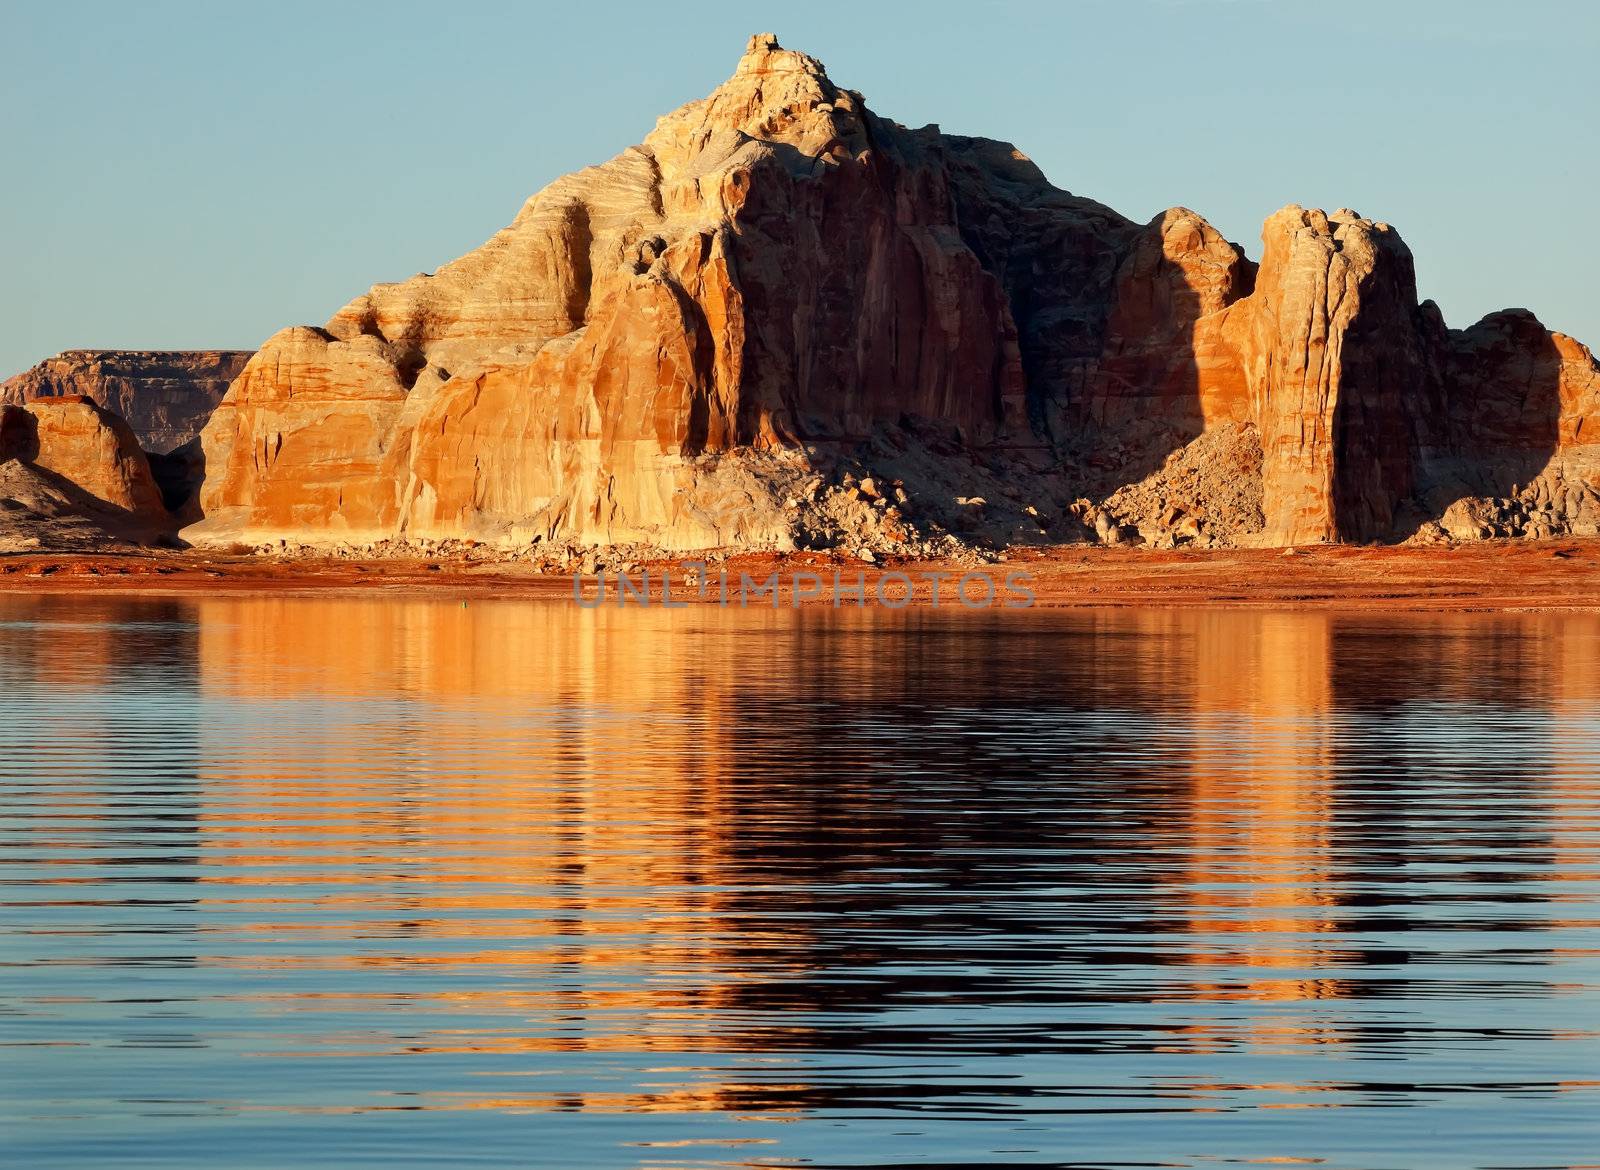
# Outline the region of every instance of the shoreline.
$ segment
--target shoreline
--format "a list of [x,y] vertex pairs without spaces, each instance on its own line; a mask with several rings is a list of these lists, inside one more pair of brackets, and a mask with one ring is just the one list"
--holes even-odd
[[[1500,540],[1448,546],[1312,546],[1294,550],[1154,550],[1072,545],[1005,550],[995,562],[915,560],[867,564],[845,554],[809,552],[730,555],[709,567],[714,580],[725,568],[736,582],[743,573],[759,581],[779,573],[778,608],[833,608],[834,573],[845,583],[866,582],[866,608],[878,608],[874,592],[880,580],[900,573],[917,583],[913,600],[886,609],[931,608],[930,574],[949,573],[946,589],[965,573],[983,573],[1002,586],[1009,574],[1025,574],[1035,603],[1015,610],[1047,608],[1188,607],[1421,611],[1600,610],[1600,538],[1543,541]],[[465,558],[275,558],[182,551],[135,550],[123,553],[16,553],[0,555],[0,594],[141,595],[250,594],[340,596],[440,596],[559,601],[574,605],[573,578],[515,561]],[[700,599],[679,566],[698,560],[689,555],[640,564],[631,576],[650,573],[652,605],[658,608],[661,573],[672,573],[674,606],[717,605],[715,591]],[[947,591],[938,608],[974,613],[1007,608],[1003,586],[991,606],[962,607]],[[812,574],[821,579],[822,591],[795,601],[794,574]],[[772,601],[751,596],[747,608],[773,608]],[[604,606],[618,607],[610,575]],[[847,586],[839,607],[858,608]],[[886,586],[893,601],[903,585]],[[592,576],[585,595],[593,601]]]

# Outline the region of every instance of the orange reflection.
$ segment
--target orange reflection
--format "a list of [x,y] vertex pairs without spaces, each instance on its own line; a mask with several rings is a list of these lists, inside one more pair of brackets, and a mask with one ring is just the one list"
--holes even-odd
[[[598,610],[504,602],[227,597],[171,604],[201,702],[192,844],[205,866],[194,897],[216,919],[196,946],[202,964],[293,978],[280,993],[240,995],[256,1009],[337,1017],[417,1014],[425,1025],[306,1033],[307,1054],[748,1053],[840,1045],[817,1030],[832,990],[783,988],[829,975],[840,954],[826,952],[805,901],[809,879],[849,881],[855,852],[906,847],[937,853],[950,839],[916,837],[926,813],[898,808],[877,772],[845,772],[808,786],[808,744],[777,760],[749,750],[775,716],[761,703],[769,694],[904,712],[921,697],[916,641],[872,640],[872,616]],[[1104,849],[1113,857],[1144,831],[1167,850],[1126,880],[1155,882],[1172,920],[1149,925],[1181,959],[1154,995],[1177,1002],[1252,1001],[1274,1009],[1177,1030],[1166,1051],[1214,1052],[1240,1040],[1268,1050],[1344,1042],[1350,1030],[1326,1002],[1364,993],[1340,973],[1349,825],[1339,823],[1349,701],[1358,685],[1388,687],[1391,707],[1493,697],[1497,679],[1518,679],[1521,700],[1554,713],[1549,755],[1529,762],[1525,786],[1547,880],[1592,881],[1600,802],[1593,790],[1592,725],[1600,698],[1600,618],[1431,618],[1405,669],[1375,682],[1352,674],[1375,653],[1361,619],[1330,614],[1173,611],[1054,616],[1094,635],[1099,658],[1078,664],[1080,693],[1032,695],[1045,708],[1087,698],[1143,727],[1170,720],[1174,744],[1130,767],[1129,785],[1146,784],[1118,815],[1148,818]],[[440,1108],[711,1109],[779,1111],[804,1106],[808,1085],[733,1078],[720,1066],[689,1082],[675,1065],[647,1092],[440,1094]],[[55,642],[71,659],[42,654],[28,668],[64,691],[120,676],[129,652],[99,619],[148,615],[83,604]],[[835,868],[782,869],[748,845],[754,831],[792,817],[793,839],[805,847],[825,814],[843,809]],[[1060,653],[1041,638],[962,665],[972,704],[1013,700],[996,659]],[[66,718],[61,749],[114,767],[129,749],[116,730]],[[86,818],[69,845],[93,840],[96,794],[56,786],[48,799]],[[896,965],[895,942],[851,941],[843,966]],[[763,800],[764,770],[782,775],[784,801]],[[1189,1096],[1235,1092],[1239,1085],[1189,1085]],[[1315,1096],[1339,1086],[1255,1087]],[[1549,924],[1578,930],[1584,923],[1556,912]],[[1045,679],[1054,660],[1028,664]]]
[[[398,1046],[391,1037],[320,1036],[330,1050],[446,1054],[718,1052],[717,1023],[750,969],[749,952],[794,939],[726,923],[732,792],[728,783],[735,725],[727,718],[744,684],[707,645],[750,630],[746,616],[488,603],[249,600],[200,604],[202,687],[218,702],[366,703],[376,688],[385,696],[365,720],[374,733],[352,742],[323,737],[273,753],[223,727],[207,745],[202,832],[208,858],[253,898],[316,910],[287,951],[270,947],[281,918],[230,964],[310,972],[366,968],[422,978],[475,970],[470,991],[454,980],[407,1000],[420,1012],[565,1022],[506,1030],[434,1027]],[[708,1078],[623,1097],[596,1092],[441,1098],[439,1107],[705,1110],[744,1107],[751,1097]],[[352,923],[369,922],[375,943],[340,946]],[[373,774],[373,759],[403,762],[384,777]],[[348,1001],[330,996],[325,1011],[346,1011]],[[213,883],[210,905],[229,897]]]
[[[1236,969],[1240,974],[1222,981],[1200,978],[1193,986],[1194,995],[1209,999],[1245,999],[1308,1004],[1346,994],[1343,980],[1317,973],[1329,960],[1328,934],[1335,928],[1329,866],[1334,738],[1332,727],[1332,651],[1334,618],[1327,614],[1200,614],[1193,625],[1196,668],[1193,707],[1197,737],[1188,828],[1191,866],[1181,879],[1188,900],[1190,929],[1197,937],[1188,960],[1198,968]],[[1339,1034],[1308,1008],[1302,1015],[1252,1023],[1247,1034],[1253,1043],[1272,1046],[1330,1042]]]

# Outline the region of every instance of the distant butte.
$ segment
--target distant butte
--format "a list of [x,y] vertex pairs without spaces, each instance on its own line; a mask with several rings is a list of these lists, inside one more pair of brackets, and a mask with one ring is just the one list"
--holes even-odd
[[146,450],[164,454],[198,437],[200,431],[254,351],[150,351],[68,350],[0,384],[0,402],[21,405],[41,397],[81,394],[125,418]]

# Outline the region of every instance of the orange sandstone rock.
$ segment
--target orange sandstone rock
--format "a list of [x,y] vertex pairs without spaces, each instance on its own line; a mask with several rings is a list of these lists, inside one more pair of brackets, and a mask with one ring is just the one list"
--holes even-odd
[[[375,288],[336,314],[325,331],[292,330],[268,340],[203,434],[207,466],[196,538],[362,538],[385,533],[577,536],[598,541],[647,537],[668,543],[725,538],[725,524],[700,514],[739,510],[737,498],[679,499],[703,478],[690,464],[722,452],[855,438],[907,414],[949,420],[976,442],[1024,428],[1023,373],[1005,292],[962,240],[937,139],[878,121],[853,93],[836,88],[816,61],[757,36],[731,79],[710,97],[664,117],[644,143],[602,166],[562,179],[531,199],[513,224],[480,249],[431,275]],[[782,529],[771,500],[744,500],[747,522],[732,527],[764,536]]]
[[155,351],[67,350],[0,384],[0,402],[21,405],[39,398],[80,394],[90,397],[102,407],[125,418],[145,450],[164,454],[195,438],[251,355],[248,351]]
[[[365,542],[390,537],[647,542],[676,549],[794,541],[805,516],[835,526],[853,549],[946,525],[971,537],[1275,544],[1379,539],[1434,527],[1459,534],[1575,532],[1589,521],[1600,391],[1589,351],[1512,314],[1455,334],[1417,297],[1410,253],[1393,229],[1354,214],[1288,207],[1266,221],[1260,270],[1194,212],[1177,207],[1144,226],[1053,185],[1012,145],[889,123],[828,77],[821,64],[760,34],[717,91],[664,117],[638,147],[549,185],[484,246],[430,274],[371,288],[318,328],[279,332],[245,367],[205,427],[197,541]],[[896,483],[894,500],[854,489],[858,479]]]
[[1293,544],[1376,537],[1391,526],[1395,502],[1409,490],[1409,437],[1402,399],[1426,364],[1415,330],[1415,282],[1409,250],[1389,227],[1343,210],[1333,215],[1292,205],[1268,219],[1263,230],[1263,257],[1252,295],[1229,309],[1217,327],[1243,367],[1251,417],[1261,435],[1265,544]]
[[275,334],[247,365],[201,434],[206,468],[201,500],[209,528],[248,530],[262,539],[279,539],[305,532],[329,533],[350,541],[374,540],[391,533],[398,513],[397,485],[378,474],[407,395],[394,345],[369,335],[340,343],[323,330],[297,326]]
[[128,425],[83,395],[36,399],[25,406],[0,405],[0,553],[42,548],[89,549],[127,541],[144,542],[168,535],[171,525],[145,456]]
[[74,485],[93,500],[139,523],[160,524],[167,516],[146,459],[132,431],[124,421],[102,408],[85,395],[37,399],[20,409],[24,419],[13,413],[4,429],[6,454]]

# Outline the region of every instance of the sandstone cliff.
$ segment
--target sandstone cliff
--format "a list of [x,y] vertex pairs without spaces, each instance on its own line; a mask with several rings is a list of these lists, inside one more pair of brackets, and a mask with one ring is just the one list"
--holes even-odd
[[834,87],[817,62],[758,36],[726,85],[662,120],[641,146],[546,188],[486,246],[430,275],[375,288],[339,312],[323,330],[291,329],[272,338],[242,374],[204,434],[206,477],[198,536],[374,538],[396,532],[519,540],[567,535],[600,542],[643,538],[678,547],[787,540],[791,522],[760,476],[729,453],[799,450],[805,442],[852,442],[906,415],[943,419],[976,444],[1025,428],[1022,364],[1004,290],[961,239],[940,136],[909,132],[873,117],[856,94]]
[[1351,212],[1287,208],[1266,220],[1259,266],[1191,210],[1176,207],[1144,225],[1053,185],[1010,144],[903,127],[878,116],[811,58],[759,35],[715,93],[665,116],[638,147],[547,186],[483,247],[428,274],[371,288],[322,326],[280,331],[245,365],[203,428],[199,451],[161,466],[194,541],[336,543],[469,538],[524,549],[534,544],[805,545],[935,554],[955,542],[1092,540],[1206,546],[1600,532],[1600,373],[1589,351],[1515,310],[1451,332],[1431,303],[1419,304],[1410,252],[1393,228]]
[[145,450],[164,454],[197,437],[208,418],[252,355],[250,351],[151,351],[67,350],[0,384],[0,403],[22,405],[39,398],[83,394],[127,421]]

